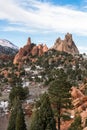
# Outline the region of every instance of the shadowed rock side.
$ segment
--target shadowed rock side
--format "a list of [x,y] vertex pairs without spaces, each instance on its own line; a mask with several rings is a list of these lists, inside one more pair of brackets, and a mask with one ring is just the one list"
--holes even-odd
[[[31,43],[31,39],[29,37],[27,43],[23,48],[20,48],[19,52],[17,54],[14,59],[13,63],[15,64],[19,64],[20,63],[24,60],[34,60],[35,56],[40,56],[44,54],[44,52],[48,51],[48,47],[46,45],[40,44],[38,45]],[[32,58],[32,56],[33,56],[33,57]]]
[[58,38],[55,43],[53,47],[55,50],[62,51],[72,54],[79,54],[78,48],[76,46],[72,38],[72,34],[67,33],[65,36],[65,39],[63,40],[60,39],[62,38]]

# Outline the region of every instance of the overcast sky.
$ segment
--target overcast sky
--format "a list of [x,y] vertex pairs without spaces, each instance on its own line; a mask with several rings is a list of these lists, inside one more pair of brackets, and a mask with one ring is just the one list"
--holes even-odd
[[6,39],[12,42],[18,46],[21,47],[26,43],[28,37],[31,37],[32,42],[37,43],[42,43],[47,44],[48,47],[52,47],[52,46],[57,38],[60,37],[63,39],[64,39],[64,35],[68,32],[72,34],[73,35],[73,39],[75,42],[80,51],[80,53],[87,52],[87,0],[0,0],[0,39]]

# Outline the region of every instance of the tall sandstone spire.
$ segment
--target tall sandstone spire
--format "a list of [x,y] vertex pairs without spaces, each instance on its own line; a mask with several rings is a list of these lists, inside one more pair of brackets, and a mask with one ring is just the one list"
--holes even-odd
[[27,41],[27,45],[31,45],[31,38],[29,37]]
[[61,51],[63,51],[69,53],[73,55],[75,54],[79,54],[79,51],[74,42],[72,36],[72,34],[67,33],[65,36],[64,40],[61,40],[61,38],[58,38],[54,44],[53,48],[56,50]]

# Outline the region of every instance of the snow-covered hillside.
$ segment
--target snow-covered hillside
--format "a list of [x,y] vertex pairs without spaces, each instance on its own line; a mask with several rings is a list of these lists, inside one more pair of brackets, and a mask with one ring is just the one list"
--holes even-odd
[[11,55],[11,56],[16,54],[18,52],[19,48],[9,41],[4,39],[0,39],[0,56],[2,54]]
[[7,47],[18,50],[18,47],[14,45],[14,44],[9,41],[4,39],[0,39],[0,45],[4,47]]

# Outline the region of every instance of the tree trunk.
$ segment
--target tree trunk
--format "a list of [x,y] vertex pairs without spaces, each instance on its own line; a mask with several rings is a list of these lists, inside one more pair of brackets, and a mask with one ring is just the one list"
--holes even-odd
[[57,110],[58,116],[57,114],[58,118],[58,130],[60,130],[60,111],[61,107],[60,109],[60,103],[57,103]]

